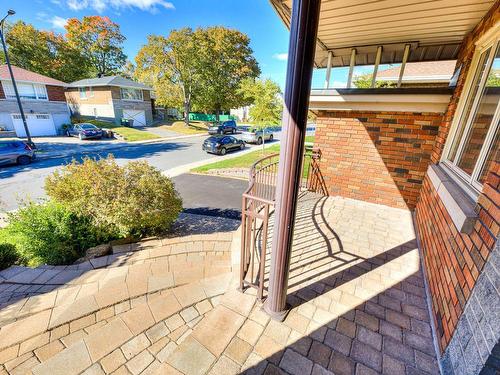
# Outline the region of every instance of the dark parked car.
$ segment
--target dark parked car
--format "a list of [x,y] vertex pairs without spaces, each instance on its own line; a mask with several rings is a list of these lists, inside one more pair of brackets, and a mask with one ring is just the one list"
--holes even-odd
[[235,150],[241,150],[245,148],[245,144],[243,140],[239,140],[232,136],[216,135],[217,136],[212,136],[206,139],[202,145],[202,149],[207,152],[221,155],[225,155],[227,152]]
[[34,150],[26,143],[22,141],[0,141],[0,165],[16,163],[20,165],[25,165],[31,163],[35,159],[36,155]]
[[66,130],[66,136],[75,136],[80,138],[81,140],[86,139],[99,139],[103,137],[103,131],[99,128],[92,124],[88,123],[82,123],[78,124],[75,124],[70,128]]
[[225,121],[220,124],[215,125],[209,128],[208,132],[210,133],[208,134],[235,134],[237,131],[237,126],[235,121],[233,120],[227,120],[229,121]]

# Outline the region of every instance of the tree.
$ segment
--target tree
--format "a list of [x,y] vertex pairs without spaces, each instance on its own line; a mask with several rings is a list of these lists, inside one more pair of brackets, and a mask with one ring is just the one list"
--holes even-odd
[[135,80],[135,72],[136,68],[134,64],[129,60],[127,60],[127,61],[123,67],[121,68],[120,75],[127,78],[134,80]]
[[199,52],[197,60],[203,89],[197,101],[201,108],[208,111],[215,111],[218,121],[220,111],[248,104],[239,89],[242,81],[247,78],[255,78],[261,73],[258,64],[252,53],[249,36],[237,30],[217,26],[196,30]]
[[245,100],[251,102],[252,104],[249,111],[251,122],[252,122],[258,125],[271,125],[280,124],[283,106],[281,95],[281,91],[279,85],[270,79],[257,79],[247,78],[242,83],[239,89],[240,93]]
[[[358,88],[371,88],[371,86],[373,74],[369,73],[366,74],[357,76],[354,80],[353,82],[355,87]],[[376,88],[384,88],[395,87],[396,85],[395,83],[387,82],[389,81],[376,80],[375,85]]]
[[[6,41],[9,47],[9,55],[13,65],[66,82],[71,82],[86,77],[89,66],[84,58],[80,55],[79,51],[71,47],[66,41],[62,35],[51,32],[37,30],[33,25],[19,21],[8,26],[6,30]],[[2,61],[4,61],[4,57],[2,52]]]
[[186,126],[189,126],[189,114],[193,101],[200,91],[200,80],[198,56],[199,47],[195,33],[189,27],[178,30],[173,30],[168,37],[153,35],[148,36],[148,43],[141,48],[136,57],[136,77],[142,81],[152,85],[157,93],[157,103],[172,107],[184,107]]
[[93,73],[97,76],[111,75],[119,71],[126,61],[126,56],[123,51],[123,43],[126,38],[121,34],[119,25],[111,21],[108,17],[94,16],[84,16],[81,21],[75,18],[69,19],[66,25],[66,37],[70,46],[78,50],[89,62],[92,68]]

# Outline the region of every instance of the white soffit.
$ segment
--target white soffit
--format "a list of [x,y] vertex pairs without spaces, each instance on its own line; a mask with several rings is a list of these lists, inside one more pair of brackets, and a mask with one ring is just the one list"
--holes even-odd
[[[322,0],[315,62],[317,67],[326,67],[329,51],[333,52],[332,67],[348,66],[352,47],[356,49],[356,65],[374,65],[377,47],[383,46],[381,64],[401,62],[405,44],[411,44],[408,62],[456,59],[459,46],[464,37],[469,33],[494,4],[496,0],[347,0]],[[270,0],[271,4],[285,24],[289,27],[292,4],[292,0]]]

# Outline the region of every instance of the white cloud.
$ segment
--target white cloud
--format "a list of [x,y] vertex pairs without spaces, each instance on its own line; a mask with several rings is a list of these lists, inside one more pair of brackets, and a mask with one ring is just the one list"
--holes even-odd
[[273,58],[281,61],[286,61],[288,58],[288,53],[277,53],[273,55]]
[[170,1],[162,0],[65,0],[69,8],[76,11],[89,8],[94,10],[100,13],[104,11],[105,9],[110,7],[115,9],[130,8],[137,8],[144,11],[156,12],[161,7],[167,9],[175,9],[175,6]]
[[60,29],[64,29],[64,28],[67,23],[67,19],[59,16],[53,16],[49,21],[52,25],[53,28]]

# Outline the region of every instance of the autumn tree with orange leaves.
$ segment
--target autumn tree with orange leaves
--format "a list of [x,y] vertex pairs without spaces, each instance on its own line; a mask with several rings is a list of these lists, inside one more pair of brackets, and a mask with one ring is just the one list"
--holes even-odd
[[95,16],[86,16],[81,20],[74,18],[69,19],[66,25],[66,39],[71,47],[76,49],[89,63],[91,67],[91,72],[90,76],[102,76],[111,75],[119,72],[126,61],[126,56],[123,51],[123,43],[126,38],[121,34],[119,25],[111,21],[109,17]]
[[[66,82],[70,82],[84,78],[86,78],[90,66],[80,54],[80,52],[70,46],[62,35],[51,31],[38,30],[32,25],[18,20],[16,23],[8,24],[5,33],[11,61],[13,65]],[[4,58],[3,53],[0,53],[0,63],[4,63]]]

